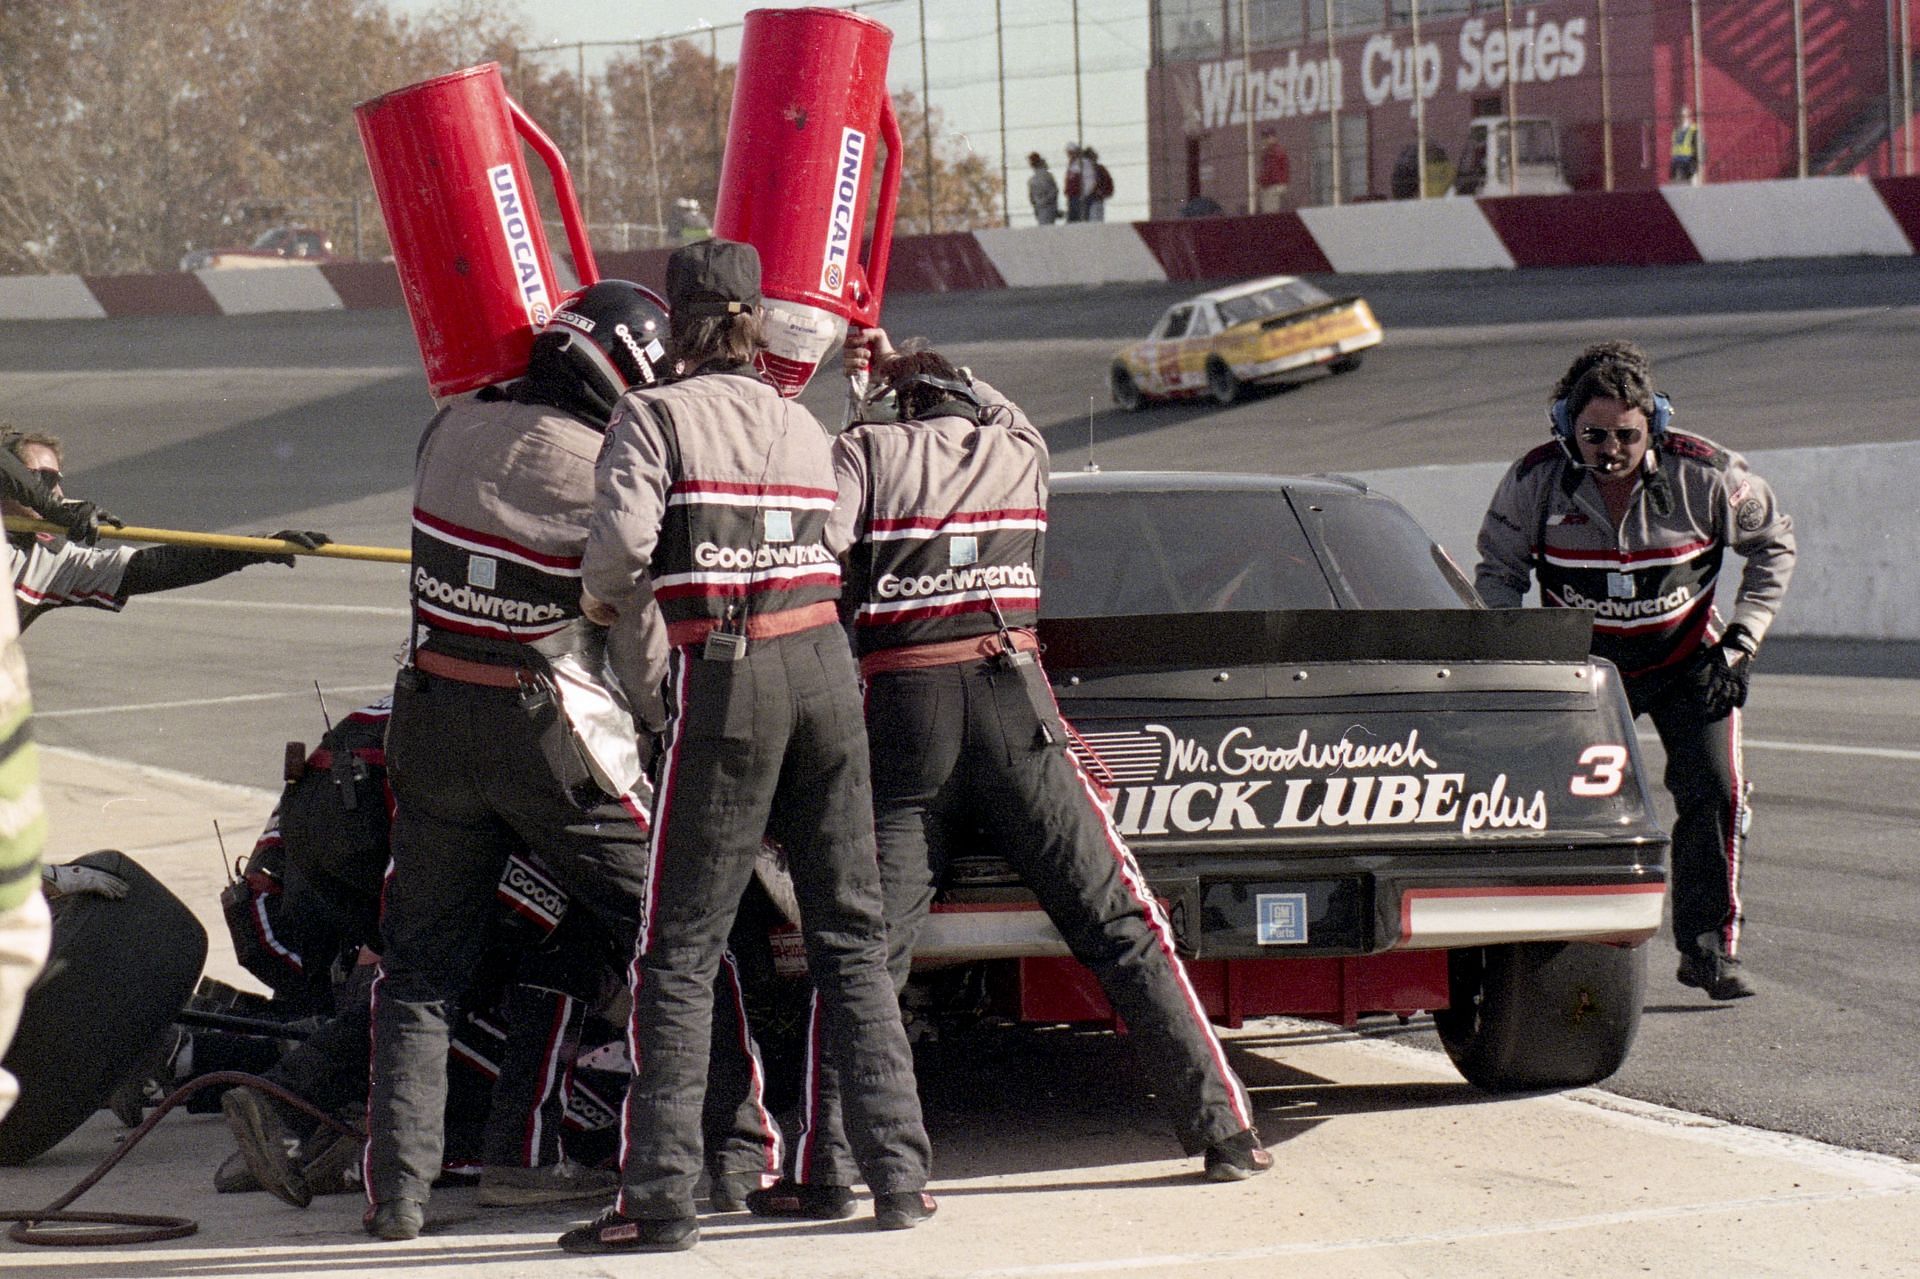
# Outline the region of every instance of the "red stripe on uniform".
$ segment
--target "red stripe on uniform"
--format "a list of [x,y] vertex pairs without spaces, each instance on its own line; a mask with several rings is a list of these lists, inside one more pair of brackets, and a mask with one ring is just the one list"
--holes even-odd
[[656,586],[654,592],[656,600],[690,597],[740,597],[821,586],[838,586],[841,579],[837,568],[828,572],[791,577],[759,578],[749,582],[714,583],[708,582],[678,583],[667,586]]
[[432,515],[416,507],[412,512],[413,520],[432,530],[453,537],[490,547],[558,569],[578,569],[581,563],[581,556],[562,556],[536,550],[501,536],[467,528]]
[[672,485],[668,495],[708,493],[776,497],[793,497],[836,500],[838,495],[836,489],[789,485],[699,480],[682,480]]
[[1045,525],[1047,514],[1044,508],[1016,508],[1012,509],[957,513],[946,516],[917,516],[874,518],[869,526],[872,531],[890,531],[909,529],[963,528],[971,524],[1008,520],[1033,520]]
[[1148,888],[1129,849],[1114,828],[1109,815],[1099,801],[1098,790],[1080,763],[1069,751],[1066,757],[1080,782],[1128,891],[1144,912],[1155,940],[1172,970],[1191,1017],[1207,1045],[1210,1056],[1226,1088],[1233,1113],[1243,1130],[1255,1127],[1250,1104],[1243,1085],[1227,1061],[1223,1047],[1175,949],[1170,926],[1159,903]]

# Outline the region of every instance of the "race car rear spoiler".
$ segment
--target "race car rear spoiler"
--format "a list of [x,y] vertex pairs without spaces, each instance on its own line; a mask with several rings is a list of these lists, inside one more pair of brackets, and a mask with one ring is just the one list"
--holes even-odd
[[1137,670],[1163,668],[1252,666],[1279,663],[1393,662],[1511,662],[1585,664],[1588,656],[1592,614],[1576,609],[1461,609],[1425,610],[1295,610],[1264,612],[1222,612],[1041,619],[1039,630],[1050,672]]

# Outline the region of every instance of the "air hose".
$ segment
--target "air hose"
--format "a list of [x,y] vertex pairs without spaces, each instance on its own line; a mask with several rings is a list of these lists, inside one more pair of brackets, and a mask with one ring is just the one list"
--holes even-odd
[[[189,1218],[123,1213],[65,1211],[71,1205],[107,1175],[171,1110],[206,1087],[247,1086],[317,1119],[328,1128],[357,1140],[366,1139],[358,1129],[342,1122],[280,1086],[252,1074],[235,1071],[219,1071],[201,1075],[181,1085],[160,1102],[157,1108],[81,1181],[42,1210],[24,1211],[0,1208],[0,1221],[15,1221],[6,1237],[19,1244],[69,1247],[130,1245],[184,1238],[197,1232],[199,1223]],[[116,1227],[112,1229],[76,1229],[48,1228],[49,1223]]]

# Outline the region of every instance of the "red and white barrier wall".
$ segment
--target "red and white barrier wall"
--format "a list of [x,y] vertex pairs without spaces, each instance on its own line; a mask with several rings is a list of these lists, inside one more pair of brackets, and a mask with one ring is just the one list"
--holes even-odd
[[[1046,286],[1222,279],[1276,273],[1366,273],[1607,265],[1667,265],[1792,257],[1911,256],[1920,244],[1920,177],[1877,179],[1834,177],[1623,192],[1367,203],[1283,213],[1157,222],[1071,224],[896,238],[887,288],[912,293]],[[379,263],[354,263],[166,275],[0,277],[0,321],[393,308],[404,304],[392,266]],[[602,273],[663,288],[666,250],[599,254]]]

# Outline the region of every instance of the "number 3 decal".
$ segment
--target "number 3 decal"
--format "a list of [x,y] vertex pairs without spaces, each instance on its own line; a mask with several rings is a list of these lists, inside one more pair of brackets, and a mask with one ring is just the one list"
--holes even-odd
[[1579,757],[1578,763],[1590,771],[1576,773],[1570,778],[1569,789],[1572,794],[1585,797],[1607,797],[1618,792],[1624,780],[1624,768],[1629,755],[1626,748],[1620,745],[1605,744],[1588,747]]

